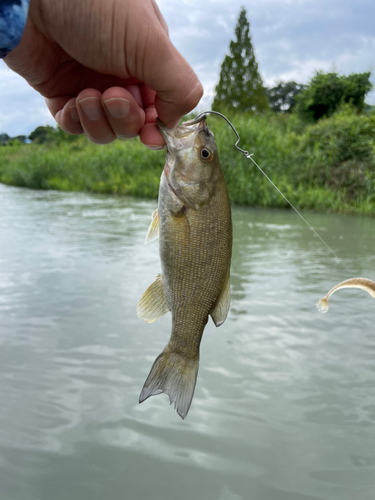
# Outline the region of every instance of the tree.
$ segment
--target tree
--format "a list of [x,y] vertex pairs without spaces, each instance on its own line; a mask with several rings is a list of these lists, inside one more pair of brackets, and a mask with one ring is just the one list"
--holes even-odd
[[296,104],[296,96],[307,88],[307,85],[299,84],[293,81],[288,82],[279,82],[277,86],[266,90],[267,95],[269,100],[270,107],[272,111],[282,113],[289,112],[293,109]]
[[217,111],[230,109],[234,108],[244,112],[262,112],[269,108],[268,101],[262,79],[258,71],[258,65],[256,61],[250,35],[250,26],[246,14],[246,10],[242,7],[235,29],[235,33],[236,41],[231,40],[229,48],[231,55],[226,55],[222,64],[221,69],[219,82],[215,90],[216,94],[212,105],[212,109]]
[[55,140],[56,136],[56,130],[52,127],[48,125],[46,126],[39,126],[30,134],[28,138],[33,142],[38,143],[43,143],[52,142]]
[[24,135],[19,135],[14,137],[13,136],[13,140],[16,140],[20,142],[25,144],[27,139],[28,138]]
[[372,85],[370,81],[371,72],[356,74],[351,74],[347,76],[340,76],[336,73],[329,73],[325,74],[318,72],[312,79],[306,90],[296,97],[297,103],[295,109],[302,117],[310,121],[316,121],[325,116],[331,116],[339,107],[342,103],[350,103],[359,111],[363,111],[366,107],[364,99],[367,93],[372,89]]
[[46,126],[38,126],[28,137],[32,142],[40,144],[51,143],[74,142],[78,140],[80,136],[71,135],[65,132],[57,126],[54,128],[48,125]]
[[27,137],[23,135],[20,135],[15,137],[11,137],[6,133],[1,133],[0,136],[0,146],[10,145],[17,144],[20,142],[22,143],[26,143]]
[[10,136],[6,133],[1,133],[0,136],[0,146],[5,145],[6,145],[10,138]]

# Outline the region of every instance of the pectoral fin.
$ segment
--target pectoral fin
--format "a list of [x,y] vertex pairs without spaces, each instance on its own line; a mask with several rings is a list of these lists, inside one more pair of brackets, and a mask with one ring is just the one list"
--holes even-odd
[[227,316],[229,310],[230,302],[230,282],[229,271],[225,284],[219,297],[214,307],[214,308],[210,314],[211,314],[212,319],[217,327],[221,326],[224,322]]
[[147,233],[145,241],[145,244],[150,242],[158,238],[159,234],[159,217],[158,210],[155,210],[152,214],[152,220]]
[[147,289],[139,301],[137,307],[137,316],[145,322],[152,323],[169,312],[169,309],[166,298],[161,274],[158,274],[154,281]]

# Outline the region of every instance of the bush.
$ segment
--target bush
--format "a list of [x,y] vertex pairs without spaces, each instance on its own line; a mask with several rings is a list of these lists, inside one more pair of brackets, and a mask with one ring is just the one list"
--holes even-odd
[[299,182],[321,187],[332,188],[341,192],[346,200],[352,200],[363,194],[368,188],[368,181],[375,171],[375,157],[374,153],[375,137],[375,115],[358,115],[353,113],[350,106],[344,106],[340,111],[328,119],[321,120],[318,124],[308,127],[301,141],[300,167],[295,173]]
[[347,76],[340,76],[336,73],[323,74],[322,72],[318,72],[312,79],[306,89],[295,97],[297,102],[295,109],[300,116],[308,121],[316,121],[323,117],[328,117],[337,111],[342,104],[350,103],[358,111],[363,111],[366,107],[364,99],[367,93],[372,89],[372,85],[370,81],[371,72],[359,74],[351,74]]

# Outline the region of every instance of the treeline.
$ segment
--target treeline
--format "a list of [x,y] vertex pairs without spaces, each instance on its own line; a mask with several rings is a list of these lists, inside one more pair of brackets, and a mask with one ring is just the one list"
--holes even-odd
[[[317,72],[307,85],[290,82],[281,82],[272,88],[266,89],[260,76],[252,45],[246,13],[242,9],[236,28],[236,38],[230,44],[230,54],[224,58],[212,108],[222,112],[234,123],[241,137],[241,146],[254,154],[254,158],[296,207],[307,209],[350,213],[375,214],[375,110],[365,104],[365,97],[371,88],[370,73],[345,75]],[[37,128],[27,139],[30,143],[14,138],[4,147],[0,147],[0,182],[39,189],[53,189],[150,197],[157,198],[160,175],[164,165],[165,151],[150,151],[137,140],[119,141],[104,147],[92,144],[82,136],[71,136],[59,129],[47,126]],[[271,207],[288,207],[287,203],[250,162],[233,148],[235,137],[227,124],[218,118],[209,117],[209,125],[215,134],[231,200],[236,204]]]
[[28,144],[32,143],[39,144],[57,143],[58,144],[62,142],[74,142],[78,137],[66,133],[58,127],[53,127],[48,125],[46,126],[39,126],[28,136],[22,135],[11,137],[5,133],[0,133],[0,146],[16,146],[20,144]]
[[[351,104],[346,104],[330,117],[301,128],[299,120],[288,114],[254,115],[251,119],[244,113],[233,113],[228,116],[236,127],[241,137],[241,147],[254,154],[254,158],[295,206],[306,209],[352,213],[375,214],[375,113],[354,114]],[[104,147],[92,144],[81,135],[72,142],[66,141],[37,144],[21,144],[0,148],[0,182],[13,185],[41,189],[53,189],[157,198],[160,174],[164,166],[165,151],[150,151],[137,140],[117,141]],[[287,207],[286,202],[251,163],[234,148],[235,136],[225,122],[219,118],[209,117],[209,125],[215,134],[231,200],[235,204],[270,207]]]

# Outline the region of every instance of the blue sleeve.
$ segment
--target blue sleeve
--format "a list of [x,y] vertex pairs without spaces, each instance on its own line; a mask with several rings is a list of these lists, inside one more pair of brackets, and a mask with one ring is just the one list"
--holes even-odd
[[7,54],[19,44],[25,27],[29,5],[29,0],[0,0],[0,58],[4,58]]

